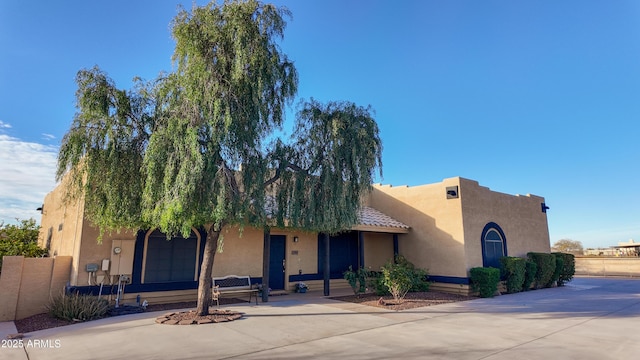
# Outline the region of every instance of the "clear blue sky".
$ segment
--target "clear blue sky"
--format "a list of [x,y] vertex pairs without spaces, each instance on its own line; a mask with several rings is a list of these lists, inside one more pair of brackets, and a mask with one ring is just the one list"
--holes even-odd
[[[585,247],[609,246],[633,238],[640,242],[640,151],[638,146],[640,105],[640,1],[345,1],[341,0],[276,1],[293,11],[281,48],[294,60],[300,75],[300,99],[345,100],[374,107],[384,143],[384,184],[415,185],[436,182],[455,175],[473,179],[496,191],[514,194],[531,193],[545,197],[550,209],[548,217],[552,243],[564,237],[582,241]],[[0,5],[0,219],[40,217],[34,210],[55,184],[53,176],[57,148],[74,115],[75,72],[98,64],[123,88],[129,88],[134,75],[153,80],[161,70],[171,70],[172,41],[169,24],[176,12],[177,1],[37,1],[5,0]]]

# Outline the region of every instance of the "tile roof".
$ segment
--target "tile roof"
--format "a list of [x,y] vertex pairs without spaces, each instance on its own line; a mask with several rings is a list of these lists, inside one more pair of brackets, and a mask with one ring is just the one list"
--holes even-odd
[[373,208],[366,206],[362,206],[358,214],[359,225],[373,226],[376,227],[388,227],[404,229],[409,229],[410,227],[402,222],[398,221],[383,213]]

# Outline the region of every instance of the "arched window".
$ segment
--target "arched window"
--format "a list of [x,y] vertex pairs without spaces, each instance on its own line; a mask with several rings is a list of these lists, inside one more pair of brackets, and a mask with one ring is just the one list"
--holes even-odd
[[491,222],[484,226],[481,238],[482,244],[483,267],[491,267],[500,268],[500,258],[507,255],[506,239],[503,230],[496,224]]

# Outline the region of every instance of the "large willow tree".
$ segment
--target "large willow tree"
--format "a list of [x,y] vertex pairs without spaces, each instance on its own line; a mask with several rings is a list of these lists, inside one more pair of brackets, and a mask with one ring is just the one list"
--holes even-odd
[[161,76],[153,83],[140,82],[130,91],[119,90],[100,69],[81,70],[77,77],[77,112],[70,130],[64,137],[58,160],[58,178],[69,177],[69,199],[84,195],[85,215],[103,231],[157,227],[168,234],[188,234],[192,228],[206,228],[207,234],[199,281],[197,314],[206,314],[211,297],[211,275],[221,230],[228,225],[291,226],[312,230],[333,232],[353,226],[362,194],[370,188],[374,172],[380,166],[381,146],[377,126],[368,109],[349,103],[320,104],[313,101],[301,105],[293,138],[289,142],[274,138],[274,131],[282,126],[285,107],[296,95],[298,79],[294,65],[281,51],[276,42],[283,37],[288,10],[255,1],[228,1],[221,5],[215,3],[179,12],[171,26],[176,45],[173,58],[175,71]]

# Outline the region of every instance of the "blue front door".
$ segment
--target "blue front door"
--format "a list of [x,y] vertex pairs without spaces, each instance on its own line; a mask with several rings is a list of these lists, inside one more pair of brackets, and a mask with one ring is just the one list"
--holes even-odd
[[285,247],[286,237],[283,235],[270,235],[270,251],[269,274],[269,287],[273,290],[283,290],[285,286]]

